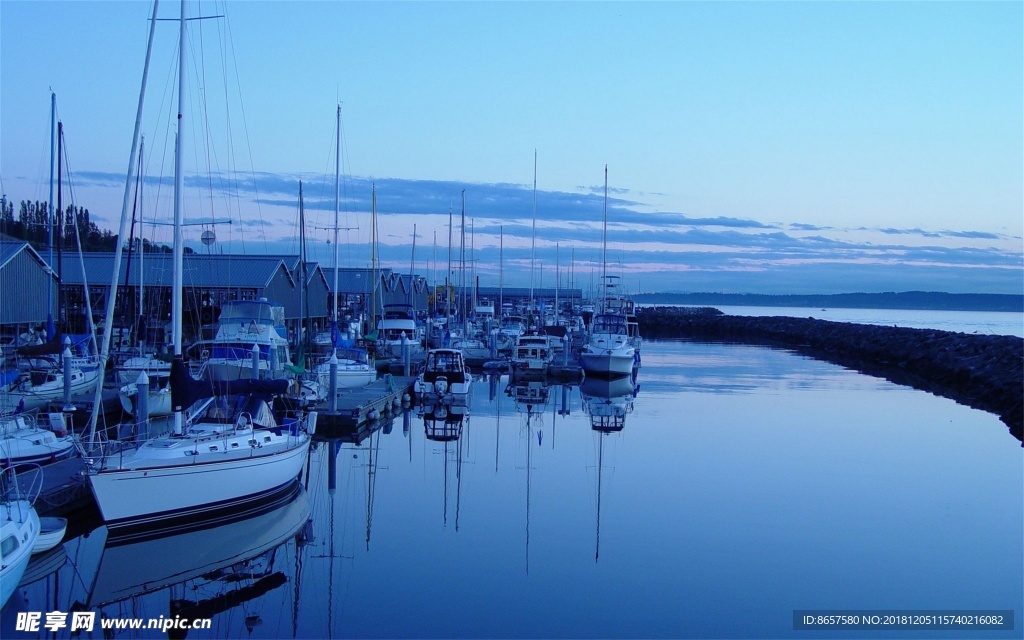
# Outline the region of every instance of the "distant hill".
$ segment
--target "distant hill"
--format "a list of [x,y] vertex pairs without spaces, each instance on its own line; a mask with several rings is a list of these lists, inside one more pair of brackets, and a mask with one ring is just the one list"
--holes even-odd
[[1002,294],[969,294],[911,291],[906,292],[861,293],[810,295],[783,295],[704,293],[654,293],[636,294],[632,297],[639,305],[670,304],[708,306],[722,305],[732,306],[892,309],[986,311],[1024,312],[1024,295]]

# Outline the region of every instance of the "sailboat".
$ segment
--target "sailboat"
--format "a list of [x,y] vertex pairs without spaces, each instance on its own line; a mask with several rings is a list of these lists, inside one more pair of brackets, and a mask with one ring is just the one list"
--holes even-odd
[[[52,322],[51,318],[46,332],[52,337],[47,343],[21,346],[16,350],[19,355],[29,359],[29,369],[17,376],[15,380],[8,382],[0,395],[0,415],[48,407],[50,403],[62,401],[69,402],[73,396],[84,395],[97,390],[100,380],[100,370],[95,356],[89,352],[88,343],[93,335],[61,337],[51,331]],[[61,191],[61,160],[63,156],[63,124],[57,120],[56,150],[57,154],[57,206],[55,212],[59,218],[62,214]],[[88,307],[88,295],[85,301]]]
[[[325,339],[330,348],[331,356],[316,366],[315,373],[320,386],[326,394],[331,389],[350,389],[365,386],[376,379],[376,367],[368,351],[356,346],[347,339],[342,339],[339,331],[338,276],[338,222],[339,208],[341,106],[338,104],[336,119],[336,158],[333,256],[334,262],[333,305],[330,334]],[[333,368],[335,388],[331,383]]]
[[[183,271],[182,207],[183,175],[181,164],[183,140],[182,130],[185,80],[186,6],[182,1],[179,25],[178,134],[175,150],[174,265],[172,296],[172,324],[174,357],[171,376],[174,431],[142,442],[113,442],[87,458],[89,484],[107,528],[121,535],[140,529],[186,527],[197,521],[210,522],[274,500],[291,491],[306,461],[317,413],[299,413],[279,424],[269,405],[272,396],[287,391],[288,380],[243,380],[231,385],[192,380],[182,357],[182,293]],[[183,411],[205,396],[213,398],[205,412],[186,425]]]
[[4,489],[4,495],[0,496],[0,540],[2,540],[2,565],[0,565],[0,608],[4,605],[14,592],[28,565],[33,548],[40,533],[40,520],[33,506],[34,496],[25,495],[20,491],[14,468],[4,469],[1,485]]
[[638,357],[639,332],[634,318],[631,328],[629,315],[632,311],[632,302],[619,290],[617,276],[607,276],[607,166],[605,166],[604,217],[602,252],[603,284],[605,288],[600,304],[600,311],[593,316],[590,327],[589,338],[581,353],[581,365],[586,376],[612,378],[630,376]]
[[45,464],[70,457],[76,452],[77,436],[69,432],[62,413],[46,414],[50,423],[49,428],[38,425],[38,415],[34,412],[0,416],[0,464],[13,467],[24,464]]

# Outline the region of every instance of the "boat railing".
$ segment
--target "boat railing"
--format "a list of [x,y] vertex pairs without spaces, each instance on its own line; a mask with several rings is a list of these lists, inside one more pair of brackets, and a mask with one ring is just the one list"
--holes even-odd
[[43,468],[38,464],[30,463],[4,467],[0,476],[0,494],[3,502],[8,503],[21,500],[25,500],[34,505],[42,489],[43,481]]

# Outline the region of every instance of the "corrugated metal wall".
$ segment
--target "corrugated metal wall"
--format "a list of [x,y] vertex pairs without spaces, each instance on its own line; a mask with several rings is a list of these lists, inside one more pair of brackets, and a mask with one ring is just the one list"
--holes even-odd
[[32,324],[45,322],[49,308],[53,309],[54,317],[56,314],[57,287],[55,281],[51,288],[52,296],[51,305],[47,304],[47,282],[50,277],[46,273],[44,266],[37,261],[28,250],[21,250],[0,269],[0,324]]

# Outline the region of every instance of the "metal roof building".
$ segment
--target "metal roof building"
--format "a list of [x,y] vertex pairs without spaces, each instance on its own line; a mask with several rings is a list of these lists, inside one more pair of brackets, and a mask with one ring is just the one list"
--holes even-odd
[[36,325],[45,321],[49,311],[55,313],[58,290],[56,276],[52,273],[46,262],[26,241],[0,240],[0,325],[16,327],[18,325]]

